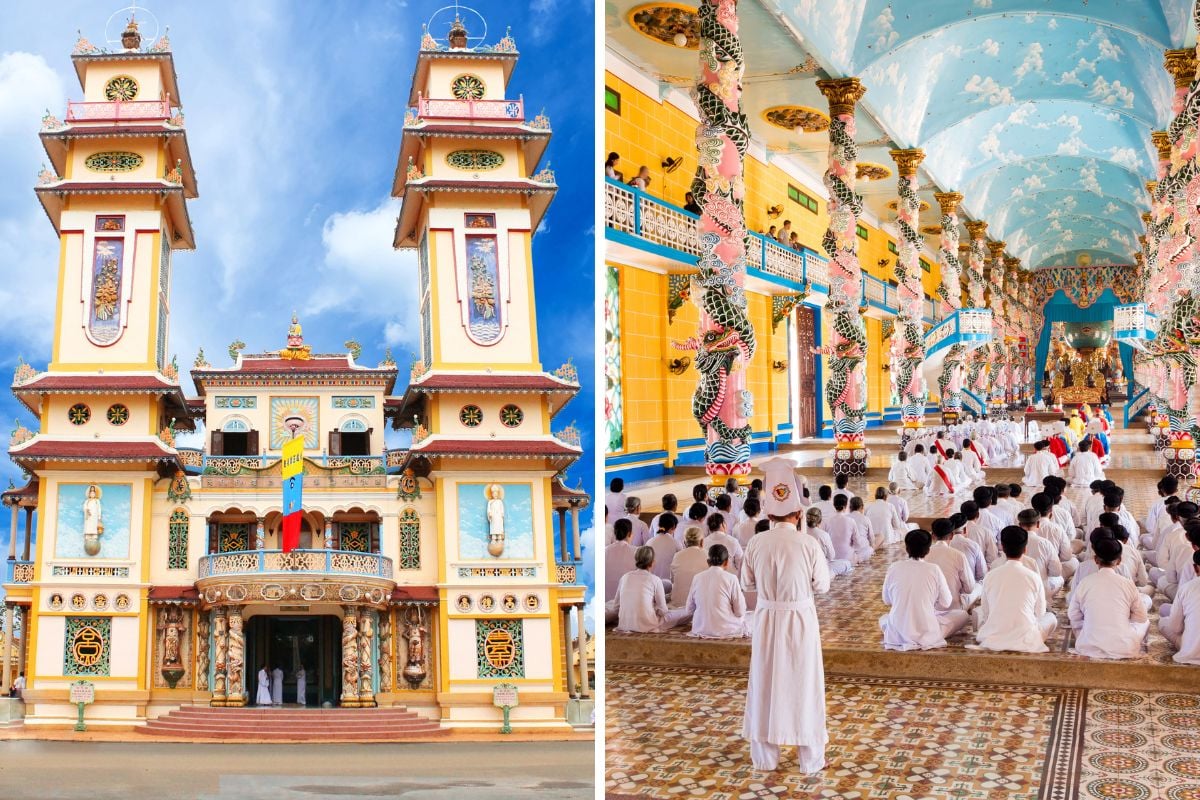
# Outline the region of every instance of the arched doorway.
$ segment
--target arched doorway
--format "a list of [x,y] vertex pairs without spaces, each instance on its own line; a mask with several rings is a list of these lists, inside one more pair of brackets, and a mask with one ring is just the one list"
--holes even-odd
[[299,704],[297,678],[300,668],[304,669],[306,687],[303,705],[310,707],[338,706],[341,692],[341,618],[333,614],[284,614],[260,613],[249,617],[245,624],[248,703],[256,706],[258,672],[265,665],[269,674],[277,667],[283,671],[282,705]]

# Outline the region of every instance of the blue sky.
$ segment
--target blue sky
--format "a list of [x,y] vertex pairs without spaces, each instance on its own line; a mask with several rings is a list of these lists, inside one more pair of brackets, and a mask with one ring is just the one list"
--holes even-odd
[[[200,346],[213,364],[225,364],[227,344],[240,338],[251,352],[282,347],[291,311],[299,311],[307,342],[320,352],[337,352],[350,337],[363,344],[362,364],[376,364],[389,346],[402,368],[400,394],[418,339],[414,254],[390,248],[398,204],[389,195],[422,25],[444,2],[292,2],[257,0],[250,2],[146,3],[170,35],[200,197],[190,203],[198,250],[175,254],[173,275],[171,348],[185,373]],[[526,4],[476,0],[494,43],[510,25],[521,55],[509,87],[509,96],[523,95],[530,115],[545,107],[555,133],[546,154],[561,187],[533,242],[542,362],[549,371],[572,357],[585,388],[557,418],[556,430],[576,420],[588,457],[569,471],[569,482],[593,491],[594,259],[594,79],[593,4],[587,0],[535,0]],[[46,159],[37,136],[45,109],[62,117],[67,100],[82,97],[69,57],[78,30],[102,48],[110,6],[77,0],[13,5],[0,28],[0,301],[8,322],[0,328],[0,373],[10,377],[19,355],[42,370],[50,358],[58,241],[33,192],[38,171]],[[0,394],[0,418],[38,428],[7,390]],[[0,465],[0,485],[21,480],[20,470],[5,458]],[[120,34],[115,19],[108,36]]]

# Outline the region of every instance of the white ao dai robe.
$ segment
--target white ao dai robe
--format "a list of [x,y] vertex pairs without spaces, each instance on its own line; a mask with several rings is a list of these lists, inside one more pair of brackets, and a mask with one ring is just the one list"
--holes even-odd
[[1135,658],[1141,654],[1143,641],[1149,626],[1148,617],[1140,594],[1132,581],[1109,568],[1102,568],[1081,581],[1072,593],[1068,611],[1071,624],[1076,632],[1074,652],[1092,658],[1119,659]]
[[1160,618],[1159,629],[1163,636],[1179,650],[1172,658],[1177,663],[1200,665],[1200,581],[1194,579],[1180,588],[1168,616]]
[[711,566],[693,579],[687,602],[687,611],[692,614],[692,628],[689,636],[718,639],[744,637],[749,635],[746,600],[738,578],[718,566]]
[[932,649],[946,646],[945,636],[961,628],[969,620],[965,612],[949,610],[952,603],[951,593],[940,567],[922,560],[907,559],[891,563],[887,572],[883,588],[883,601],[892,608],[880,621],[885,649],[894,650]]
[[1061,471],[1057,459],[1048,449],[1036,452],[1027,459],[1024,466],[1023,485],[1031,487],[1042,487],[1044,478],[1048,475],[1060,475]]
[[257,689],[255,703],[260,706],[268,706],[272,704],[271,690],[270,685],[270,675],[264,667],[257,674]]
[[[1089,487],[1094,480],[1105,480],[1105,475],[1099,459],[1091,450],[1083,452],[1077,452],[1071,462],[1068,472],[1068,478],[1072,487]],[[1137,531],[1131,531],[1132,535]]]
[[977,641],[980,648],[999,651],[1036,652],[1048,652],[1045,639],[1056,625],[1053,615],[1047,613],[1045,592],[1040,576],[1019,561],[1006,561],[993,568],[984,579],[977,631]]
[[904,524],[894,506],[885,499],[877,499],[866,505],[865,513],[877,536],[881,537],[883,545],[902,541],[906,532]]

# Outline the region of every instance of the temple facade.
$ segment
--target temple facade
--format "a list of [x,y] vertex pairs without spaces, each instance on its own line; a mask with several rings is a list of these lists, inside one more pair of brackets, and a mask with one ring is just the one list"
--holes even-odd
[[[118,50],[107,53],[81,37],[71,56],[84,93],[62,120],[47,114],[41,135],[50,163],[36,191],[61,240],[53,353],[45,370],[21,364],[12,391],[40,422],[40,431],[15,430],[9,454],[31,477],[2,497],[12,511],[13,536],[5,575],[5,629],[21,631],[0,657],[26,674],[27,725],[73,722],[70,686],[83,679],[96,686],[88,724],[138,724],[184,706],[253,706],[258,669],[283,670],[283,703],[356,708],[402,706],[444,726],[497,728],[503,715],[492,693],[498,684],[515,686],[514,728],[564,728],[572,703],[588,697],[587,638],[581,631],[585,587],[578,583],[579,513],[590,500],[561,484],[562,471],[583,455],[575,429],[552,430],[553,419],[580,388],[571,363],[549,373],[539,362],[530,240],[555,192],[554,174],[537,168],[552,132],[544,114],[526,121],[523,101],[505,93],[519,55],[512,37],[471,47],[458,20],[443,41],[426,34],[417,56],[393,193],[403,199],[393,245],[419,251],[417,272],[395,280],[420,282],[422,346],[404,387],[390,353],[377,366],[364,365],[355,341],[332,353],[315,352],[295,315],[273,349],[255,352],[235,340],[223,365],[199,353],[191,370],[194,395],[184,388],[170,342],[171,254],[196,247],[187,204],[198,196],[170,45],[165,36],[144,44],[132,21]],[[283,552],[283,445],[294,436],[303,437],[303,497],[299,548]],[[383,439],[386,425],[412,432],[412,446],[390,450]],[[184,431],[203,431],[202,448],[175,442]]]

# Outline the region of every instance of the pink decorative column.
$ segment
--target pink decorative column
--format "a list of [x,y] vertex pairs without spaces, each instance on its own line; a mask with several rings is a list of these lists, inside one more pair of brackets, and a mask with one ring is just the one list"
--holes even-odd
[[[987,253],[986,232],[988,223],[980,221],[968,221],[966,225],[970,239],[966,270],[969,307],[979,309],[986,308],[986,271]],[[971,351],[965,384],[972,392],[986,400],[990,365],[990,347],[982,346]]]
[[[961,310],[961,289],[960,285],[961,265],[958,256],[959,237],[957,208],[963,197],[959,192],[934,194],[941,210],[941,235],[940,244],[942,281],[937,293],[942,302],[943,318]],[[941,374],[938,381],[938,389],[941,400],[943,424],[951,424],[959,420],[962,406],[962,389],[965,369],[964,358],[965,348],[959,343],[950,347],[945,357]]]
[[863,200],[855,191],[857,156],[855,106],[866,91],[857,78],[817,80],[817,87],[829,102],[831,119],[829,157],[824,182],[830,196],[829,204],[830,226],[823,237],[823,246],[829,258],[829,298],[826,308],[832,314],[831,345],[824,351],[830,356],[824,394],[833,415],[836,442],[834,474],[865,475],[868,452],[865,446],[866,377],[867,338],[862,313],[862,272],[857,253],[857,228]]
[[898,309],[895,332],[892,338],[892,375],[899,397],[903,428],[901,445],[907,444],[910,431],[922,428],[927,397],[927,389],[921,368],[925,355],[923,316],[923,292],[919,259],[920,236],[919,231],[919,214],[921,201],[917,194],[917,169],[926,154],[919,149],[889,151],[898,168],[898,204],[899,252],[894,271],[898,292]]
[[988,270],[990,289],[990,306],[993,313],[993,335],[990,351],[991,365],[989,387],[989,402],[1003,406],[1006,401],[1006,391],[1009,381],[1009,369],[1006,339],[1008,335],[1005,297],[1006,293],[1005,274],[1003,259],[1004,242],[988,241],[987,245],[990,255]]
[[744,288],[746,259],[745,242],[743,159],[749,140],[748,122],[741,110],[741,82],[744,66],[738,27],[736,0],[705,0],[699,5],[700,69],[695,94],[701,121],[697,131],[698,168],[690,188],[702,210],[698,226],[698,291],[693,298],[700,310],[698,336],[675,346],[696,351],[694,362],[700,375],[691,410],[706,439],[706,471],[712,478],[749,474],[752,396],[745,384],[746,369],[756,350],[755,333],[747,315]]

